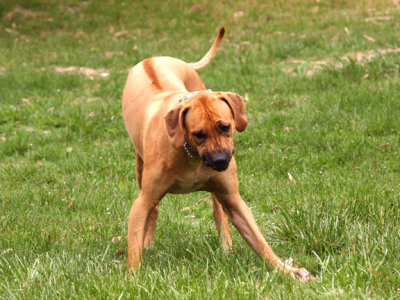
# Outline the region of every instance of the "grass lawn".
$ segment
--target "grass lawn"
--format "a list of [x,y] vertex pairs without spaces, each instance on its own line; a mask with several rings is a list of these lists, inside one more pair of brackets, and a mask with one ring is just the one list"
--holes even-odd
[[[260,299],[313,298],[317,299],[400,298],[400,8],[399,1],[292,0],[258,1],[139,1],[18,0],[0,2],[0,299],[56,298],[123,299]],[[283,259],[293,257],[295,265],[305,267],[320,280],[306,285],[269,269],[247,245],[235,229],[231,228],[234,246],[230,253],[224,253],[220,247],[212,216],[212,206],[204,200],[209,194],[167,195],[161,203],[154,248],[145,252],[143,265],[139,272],[127,274],[125,250],[129,209],[139,190],[135,182],[134,151],[125,129],[121,114],[121,94],[130,67],[149,56],[168,55],[191,61],[199,60],[209,48],[220,26],[225,26],[227,33],[211,65],[199,72],[208,89],[238,92],[245,96],[249,125],[244,133],[235,135],[235,149],[242,197],[250,206],[267,241]]]

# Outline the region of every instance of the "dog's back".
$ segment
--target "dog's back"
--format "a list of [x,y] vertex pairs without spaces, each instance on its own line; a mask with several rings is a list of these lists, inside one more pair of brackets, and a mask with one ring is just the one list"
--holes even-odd
[[163,56],[146,59],[136,65],[130,72],[125,88],[132,88],[137,89],[137,93],[141,94],[144,90],[149,91],[149,89],[156,93],[166,91],[180,90],[181,91],[189,92],[197,90],[204,90],[205,88],[196,71],[205,67],[208,65],[214,56],[221,42],[225,32],[224,26],[222,27],[212,46],[203,58],[197,62],[192,63],[188,63],[176,58]]

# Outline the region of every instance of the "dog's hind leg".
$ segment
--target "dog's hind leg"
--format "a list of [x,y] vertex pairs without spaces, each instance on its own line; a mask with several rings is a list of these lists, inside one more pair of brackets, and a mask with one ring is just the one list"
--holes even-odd
[[222,205],[219,201],[214,193],[212,193],[213,201],[213,215],[221,244],[222,244],[224,250],[230,250],[232,247],[232,242],[231,237],[229,231],[229,226],[228,217],[224,210],[223,209]]
[[139,154],[137,152],[136,155],[136,177],[137,183],[139,187],[139,189],[141,189],[141,185],[143,168],[143,161]]

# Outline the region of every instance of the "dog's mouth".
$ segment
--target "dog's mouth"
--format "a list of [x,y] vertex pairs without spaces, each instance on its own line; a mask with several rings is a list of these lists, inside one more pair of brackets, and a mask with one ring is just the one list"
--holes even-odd
[[207,167],[211,167],[214,170],[220,172],[225,171],[229,166],[230,161],[232,157],[233,156],[229,153],[215,153],[217,154],[209,155],[204,155],[201,157],[203,162]]

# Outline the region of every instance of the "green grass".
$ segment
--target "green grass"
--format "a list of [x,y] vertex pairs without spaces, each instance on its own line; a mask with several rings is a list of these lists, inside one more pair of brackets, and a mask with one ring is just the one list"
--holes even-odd
[[[295,1],[228,1],[221,4],[216,1],[92,1],[21,0],[0,2],[0,299],[47,298],[92,298],[197,299],[222,298],[246,299],[313,298],[317,299],[400,298],[400,113],[400,53],[388,53],[361,62],[342,59],[345,55],[359,51],[399,48],[400,11],[396,1]],[[134,150],[126,133],[121,115],[120,98],[129,68],[143,59],[155,55],[168,55],[195,62],[205,54],[221,25],[226,26],[227,34],[215,59],[200,75],[208,88],[248,94],[247,111],[249,127],[235,137],[241,194],[252,210],[263,233],[275,251],[283,258],[293,257],[295,265],[304,266],[319,278],[319,282],[303,284],[268,269],[232,227],[234,249],[227,255],[221,250],[213,222],[211,205],[198,200],[209,195],[202,193],[166,197],[161,205],[154,249],[145,252],[143,266],[138,273],[126,275],[126,239],[113,243],[112,237],[126,236],[129,207],[138,193],[134,172]],[[54,67],[89,67],[109,73],[108,77],[97,76],[89,77],[78,72],[60,73]],[[314,70],[315,62],[325,59],[343,63],[322,66],[321,70]],[[289,181],[288,172],[297,180],[295,185]],[[244,16],[234,17],[237,11],[244,11]]]

